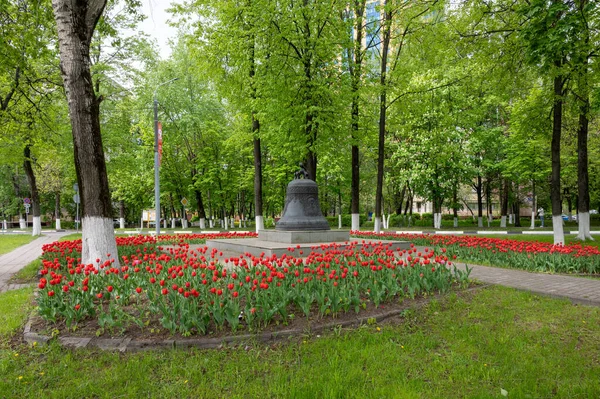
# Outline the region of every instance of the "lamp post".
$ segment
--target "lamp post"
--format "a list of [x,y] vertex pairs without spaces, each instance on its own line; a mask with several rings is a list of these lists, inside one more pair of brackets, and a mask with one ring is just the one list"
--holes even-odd
[[158,103],[156,95],[158,88],[162,86],[173,82],[180,78],[175,78],[168,81],[162,83],[157,86],[156,87],[153,94],[154,122],[154,157],[155,179],[155,216],[156,238],[160,233],[160,191],[159,168],[159,148],[158,125]]

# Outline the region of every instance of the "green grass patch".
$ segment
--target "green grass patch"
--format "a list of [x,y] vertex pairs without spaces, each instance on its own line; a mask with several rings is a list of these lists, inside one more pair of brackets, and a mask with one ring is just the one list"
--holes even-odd
[[22,289],[9,291],[0,294],[0,339],[3,341],[17,330],[24,322],[31,308],[30,303],[33,289],[29,288],[24,288]]
[[36,259],[20,270],[14,274],[11,278],[11,282],[20,283],[37,282],[37,274],[42,267],[41,259]]
[[[501,389],[507,390],[509,397],[557,397],[580,398],[597,397],[600,392],[600,368],[598,346],[600,338],[600,308],[573,305],[568,301],[546,298],[502,287],[494,287],[460,295],[452,294],[423,308],[409,311],[404,319],[393,325],[370,325],[350,331],[331,332],[322,336],[303,337],[275,346],[251,345],[249,349],[237,348],[218,350],[167,350],[130,354],[108,353],[95,350],[65,350],[54,344],[47,347],[9,346],[5,343],[0,350],[0,392],[8,397],[50,396],[55,397],[241,397],[355,398],[376,397],[412,398],[501,398]],[[6,312],[13,326],[22,324],[23,305],[29,302],[28,291],[21,291]],[[0,304],[4,303],[7,294],[1,294]]]
[[12,235],[2,234],[0,237],[0,255],[7,253],[38,238],[39,237],[34,237],[29,234],[23,235]]
[[82,233],[74,233],[60,237],[58,241],[71,241],[79,239],[83,238],[82,237]]
[[[552,243],[554,242],[554,237],[550,234],[539,234],[505,235],[493,235],[485,235],[484,237],[503,239],[507,239],[519,241],[534,241]],[[576,235],[569,234],[565,234],[565,246],[574,243],[581,243],[582,245],[589,246],[600,247],[600,237],[596,236],[593,241],[588,240],[584,241],[577,240]]]

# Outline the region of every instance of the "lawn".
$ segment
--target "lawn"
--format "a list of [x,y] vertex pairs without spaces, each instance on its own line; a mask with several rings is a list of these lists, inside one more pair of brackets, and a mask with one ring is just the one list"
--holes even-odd
[[[490,234],[484,236],[491,238],[508,239],[520,241],[537,241],[541,242],[554,243],[553,234],[525,234],[521,235],[517,234],[505,235],[494,235]],[[584,242],[576,239],[576,235],[565,234],[565,246],[574,243],[580,243],[586,246],[592,246],[600,248],[600,236],[592,236],[596,238],[593,241],[587,240]]]
[[30,235],[14,235],[2,234],[0,237],[0,255],[11,252],[13,250],[21,246],[29,243],[37,238]]
[[31,347],[7,343],[8,331],[18,332],[15,326],[23,321],[30,299],[25,290],[0,295],[1,310],[5,317],[0,350],[0,392],[7,397],[53,396],[58,397],[288,397],[324,398],[369,397],[425,398],[502,397],[502,389],[511,397],[548,397],[591,398],[600,395],[600,371],[598,342],[600,338],[600,309],[542,297],[501,287],[491,287],[462,295],[452,294],[421,309],[408,311],[404,318],[392,324],[367,326],[349,331],[336,331],[320,336],[304,336],[276,346],[251,345],[247,347],[216,350],[168,350],[129,354],[107,353],[94,350],[75,351],[63,349],[56,345]]

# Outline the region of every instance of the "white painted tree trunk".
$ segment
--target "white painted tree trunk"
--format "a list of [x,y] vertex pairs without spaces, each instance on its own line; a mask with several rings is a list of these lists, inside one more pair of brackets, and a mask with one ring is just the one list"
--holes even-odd
[[125,218],[120,218],[119,223],[120,228],[123,229],[125,228]]
[[84,216],[82,219],[82,264],[91,264],[98,266],[97,260],[100,260],[100,264],[108,260],[114,259],[112,266],[119,267],[119,260],[115,238],[112,218],[105,218],[93,216]]
[[381,231],[381,218],[379,217],[375,217],[374,220],[374,232],[376,233],[380,233]]
[[459,218],[455,217],[453,219],[453,224],[454,228],[457,228],[458,226],[458,219]]
[[206,219],[204,218],[200,218],[199,222],[201,223],[199,225],[200,229],[204,230],[206,227]]
[[33,219],[33,225],[32,232],[32,236],[37,236],[41,235],[41,217],[39,216],[34,216]]
[[493,218],[491,214],[488,214],[487,221],[488,228],[490,227],[492,222]]
[[340,215],[342,214],[338,215],[338,229],[342,229],[342,215]]
[[182,227],[183,229],[187,229],[188,227],[188,222],[186,218],[183,218],[181,219],[182,223]]
[[228,219],[226,216],[224,219],[224,222],[223,226],[224,230],[228,230]]
[[568,217],[568,221],[572,221],[573,220],[572,215],[572,211],[568,211],[567,215]]
[[351,215],[351,230],[356,231],[360,230],[360,214],[354,213],[352,214]]
[[7,227],[7,221],[5,220],[3,220],[3,230],[8,230]]
[[564,246],[565,238],[564,240],[563,220],[561,215],[554,215],[552,216],[553,226],[554,243],[555,245],[559,244],[563,244]]
[[61,230],[61,219],[56,219],[55,222],[55,229],[57,230]]
[[478,215],[478,227],[483,227],[483,217],[479,217]]
[[26,229],[27,227],[27,223],[25,219],[20,219],[19,221],[19,225],[20,229]]
[[435,228],[440,229],[441,229],[442,225],[442,213],[438,213],[436,214],[437,216],[437,227]]
[[140,228],[143,229],[144,227],[144,222],[143,218],[139,219],[141,220]]
[[513,224],[513,214],[509,214],[509,216],[508,214],[509,218],[508,222],[509,224]]
[[531,222],[530,229],[535,229],[535,223],[536,213],[533,209],[532,211],[531,218]]
[[388,213],[386,224],[386,229],[389,229],[389,224],[391,215],[389,214]]
[[214,221],[215,220],[211,219],[209,221],[209,228],[212,228],[210,229],[214,228]]
[[255,216],[256,233],[257,233],[261,230],[264,230],[264,217],[262,216]]
[[507,219],[506,215],[502,215],[501,218],[501,220],[500,227],[505,228],[507,227]]
[[173,218],[171,220],[171,228],[174,229],[176,228],[176,220],[177,219]]
[[167,225],[168,225],[167,219],[164,219],[163,222],[163,228],[166,229],[167,229]]
[[589,211],[584,213],[578,213],[578,232],[577,239],[582,241],[589,240],[594,240],[590,233],[590,215]]

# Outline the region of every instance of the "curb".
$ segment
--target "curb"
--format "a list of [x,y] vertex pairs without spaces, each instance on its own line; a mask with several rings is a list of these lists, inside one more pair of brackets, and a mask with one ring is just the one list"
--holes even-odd
[[[271,343],[286,340],[303,335],[319,333],[337,328],[356,327],[366,324],[379,323],[389,318],[401,315],[408,309],[420,308],[434,299],[447,294],[436,294],[415,305],[400,309],[396,309],[375,315],[360,317],[356,319],[342,322],[331,322],[308,330],[304,329],[292,329],[273,332],[227,336],[215,338],[167,339],[154,340],[150,339],[134,339],[125,337],[119,338],[109,338],[58,336],[56,340],[61,346],[72,349],[95,348],[108,351],[129,352],[136,352],[154,350],[195,348],[202,349],[221,349],[226,347],[239,346],[243,344],[252,342]],[[24,327],[23,338],[28,344],[49,344],[53,337],[31,331],[33,312]],[[490,286],[490,284],[484,284],[458,291],[464,293],[482,289]]]

